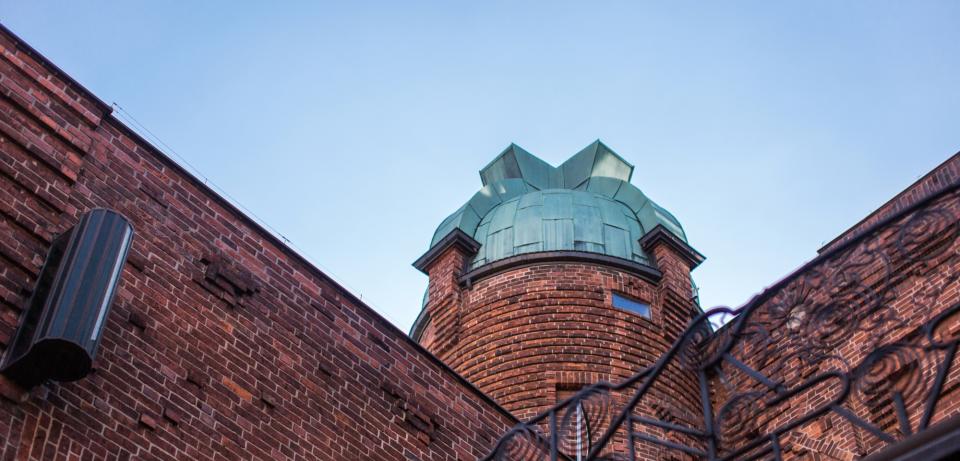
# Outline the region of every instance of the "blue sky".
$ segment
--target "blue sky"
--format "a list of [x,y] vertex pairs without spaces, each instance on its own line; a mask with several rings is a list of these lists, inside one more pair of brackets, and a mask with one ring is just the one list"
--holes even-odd
[[426,250],[436,225],[481,187],[477,171],[512,141],[556,166],[598,137],[636,166],[633,183],[682,221],[692,244],[709,258],[695,273],[704,306],[737,305],[814,256],[818,248],[960,149],[960,2],[574,2],[179,2],[93,2],[0,0],[0,20],[107,102],[117,102],[210,179],[297,245],[306,255],[404,330],[417,315],[427,279],[409,265]]

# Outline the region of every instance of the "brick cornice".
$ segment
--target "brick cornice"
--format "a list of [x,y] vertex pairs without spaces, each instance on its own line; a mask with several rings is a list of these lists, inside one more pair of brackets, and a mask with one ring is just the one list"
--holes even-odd
[[[51,77],[26,80],[25,95],[49,90],[48,82],[56,82],[57,87],[80,94],[73,99],[83,102],[84,108],[89,103],[94,113],[104,112],[102,118],[88,118],[87,123],[96,123],[95,130],[88,130],[95,141],[91,150],[99,150],[106,162],[98,156],[91,156],[84,163],[84,168],[89,174],[81,176],[80,187],[71,186],[76,179],[68,177],[71,187],[61,187],[61,181],[51,182],[47,176],[39,174],[18,175],[18,179],[6,178],[15,184],[23,177],[28,179],[33,187],[23,188],[34,193],[34,199],[16,205],[31,208],[39,204],[42,211],[35,216],[44,216],[44,229],[62,229],[61,221],[76,213],[73,207],[81,203],[85,206],[108,204],[131,210],[142,203],[143,197],[137,196],[145,190],[136,188],[138,182],[149,176],[158,175],[169,197],[178,196],[170,200],[191,204],[182,208],[176,207],[178,219],[171,221],[173,228],[184,230],[187,226],[202,227],[212,215],[232,224],[215,229],[212,234],[222,238],[216,243],[245,241],[238,248],[231,243],[226,243],[244,257],[244,264],[249,263],[257,267],[261,263],[272,268],[265,270],[265,280],[270,286],[271,295],[259,300],[256,309],[250,309],[244,313],[271,324],[270,334],[285,334],[293,328],[300,332],[296,336],[310,352],[303,352],[304,357],[312,357],[319,345],[308,345],[317,341],[325,329],[302,324],[299,316],[294,323],[289,315],[299,315],[298,309],[305,308],[306,303],[288,304],[274,304],[272,295],[279,290],[287,297],[290,290],[296,290],[297,296],[305,296],[311,300],[309,304],[322,314],[311,320],[323,324],[341,311],[348,313],[352,319],[361,318],[360,322],[336,322],[336,328],[350,328],[367,334],[373,345],[410,359],[408,366],[404,366],[399,378],[391,376],[399,381],[405,380],[408,372],[429,364],[441,372],[436,377],[442,385],[439,390],[453,389],[448,383],[459,383],[465,391],[457,391],[457,401],[463,401],[464,396],[475,396],[481,405],[475,408],[491,408],[493,413],[504,418],[511,424],[517,421],[514,416],[435,356],[386,319],[292,248],[273,232],[246,214],[233,203],[147,141],[117,118],[109,115],[111,108],[80,85],[0,24],[0,41],[6,40],[17,45],[6,45],[8,50],[16,50],[16,57],[28,60],[29,67]],[[155,245],[150,248],[150,256],[156,250],[162,257],[150,257],[149,269],[143,270],[143,263],[134,271],[140,276],[159,283],[171,283],[184,267],[171,268],[173,263],[200,257],[184,250],[173,256],[173,250],[167,251],[156,249],[163,245]],[[165,290],[156,294],[156,302],[170,306],[170,315],[188,315],[193,310],[180,308],[200,303],[181,301],[185,298],[206,297],[209,293],[197,285],[197,289]],[[207,367],[191,365],[192,370],[179,370],[181,381],[202,387],[211,380]],[[130,341],[129,335],[141,334],[150,324],[139,319],[129,321],[137,328],[129,329],[117,329],[126,341]],[[134,162],[129,165],[111,162],[120,144],[126,144],[133,140],[133,147],[126,146],[127,154]],[[213,355],[196,353],[202,365],[214,360],[222,360],[223,368],[233,364],[234,356],[218,355],[213,359]],[[19,264],[26,268],[33,267],[28,263],[34,259],[35,247],[25,245],[22,250],[32,252],[28,257],[19,255],[10,264]],[[159,227],[151,225],[140,237],[159,240],[170,238]],[[338,365],[320,364],[316,374],[321,377],[337,377]],[[41,230],[41,225],[30,222],[24,231],[32,234],[39,232],[38,239],[43,242],[46,231],[33,231],[34,226]],[[135,303],[120,303],[114,308],[125,314],[124,309],[130,309],[130,318],[137,317],[133,312]],[[0,233],[4,239],[10,239],[20,227],[9,226]],[[148,220],[165,219],[145,209],[138,219]],[[44,136],[56,136],[55,128],[48,124],[39,125],[43,130]],[[27,162],[24,171],[34,173],[44,166]],[[130,360],[112,363],[125,370],[138,362]],[[182,238],[191,245],[196,245],[196,234],[190,233]],[[117,422],[101,412],[97,416],[97,421]],[[19,119],[13,129],[27,131],[28,127]],[[307,289],[307,285],[322,285],[321,294]],[[274,276],[291,270],[291,265],[297,277]],[[274,357],[267,359],[257,356],[257,363],[273,363]],[[284,404],[277,401],[277,396],[271,396],[269,407]],[[233,383],[246,392],[251,383]],[[209,333],[208,325],[201,325],[197,334]],[[57,211],[47,221],[48,211],[46,206]],[[351,383],[367,378],[355,374]],[[381,423],[376,418],[364,422],[371,425]],[[86,181],[98,181],[97,187],[90,187]],[[56,191],[55,196],[39,193],[44,191]],[[9,124],[12,119],[5,115],[0,118]],[[0,156],[4,157],[11,151],[3,148]],[[226,323],[230,335],[235,325]],[[43,446],[45,440],[37,438],[37,446]],[[54,166],[53,174],[65,174]],[[140,293],[139,285],[129,290]],[[122,423],[114,426],[121,430],[125,427]],[[42,182],[40,187],[34,186],[33,181]],[[9,414],[0,412],[0,420]],[[247,244],[247,239],[253,239],[252,246]],[[200,347],[195,341],[189,347]],[[134,252],[147,249],[135,247]],[[198,341],[206,345],[213,341]],[[150,348],[162,347],[152,343]],[[137,309],[148,309],[140,304]],[[339,342],[332,347],[343,347]],[[412,349],[412,354],[401,352]],[[169,415],[164,413],[163,418],[170,419]],[[162,343],[165,348],[172,343]],[[140,398],[139,393],[130,398]],[[113,166],[123,167],[114,171]],[[353,449],[365,448],[352,445]],[[106,353],[102,345],[100,353]],[[430,371],[431,381],[435,374]],[[154,421],[160,416],[153,414]],[[243,365],[251,363],[246,359]],[[7,271],[9,281],[11,271]],[[381,403],[374,398],[373,403]],[[164,213],[173,213],[172,209]],[[105,178],[101,183],[98,178]],[[213,336],[220,336],[218,331]]]
[[456,227],[413,263],[413,266],[425,274],[428,274],[428,269],[438,257],[444,253],[448,248],[455,247],[466,254],[471,257],[475,255],[482,245],[460,229]]
[[65,72],[17,35],[5,25],[0,22],[0,34],[4,35],[13,42],[16,48],[29,56],[45,67],[51,74],[65,82],[73,90],[89,101],[101,111],[101,116],[112,113],[112,106],[102,100],[68,74]]
[[705,256],[700,253],[678,237],[673,233],[669,231],[661,225],[657,225],[653,230],[645,234],[639,241],[641,248],[649,253],[652,248],[658,243],[662,243],[668,246],[681,256],[688,265],[691,271],[705,260]]

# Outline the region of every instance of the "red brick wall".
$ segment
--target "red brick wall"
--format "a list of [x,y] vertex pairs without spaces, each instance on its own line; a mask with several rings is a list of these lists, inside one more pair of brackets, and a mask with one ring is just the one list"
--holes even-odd
[[[766,293],[771,296],[756,308],[732,352],[735,357],[791,389],[824,372],[838,370],[851,377],[851,392],[841,406],[867,422],[876,425],[896,440],[904,439],[891,396],[894,389],[905,389],[905,411],[915,432],[943,354],[929,348],[921,326],[960,301],[960,192],[953,191],[865,235],[866,224],[836,242],[847,242],[859,233],[863,238],[841,249],[838,243],[831,244],[834,252],[824,254]],[[715,405],[720,408],[735,393],[757,391],[764,398],[742,408],[736,419],[744,426],[728,435],[721,426],[721,448],[728,450],[744,445],[745,441],[792,421],[798,421],[839,393],[836,379],[811,388],[778,405],[762,408],[771,392],[735,367],[724,365],[722,377],[713,383]],[[787,433],[781,439],[786,459],[833,459],[850,460],[876,452],[889,444],[833,411]],[[956,182],[960,157],[955,156],[867,220],[873,225]],[[955,359],[930,422],[935,425],[960,412],[960,370]],[[933,333],[940,340],[952,339],[960,329],[960,318],[951,318]],[[897,344],[871,366],[862,365],[870,353]],[[733,322],[720,331],[716,343],[730,333]],[[854,371],[859,367],[870,372],[863,375]]]
[[[907,436],[899,426],[892,395],[901,388],[911,429],[916,432],[944,351],[931,350],[921,326],[960,301],[960,194],[957,190],[926,200],[959,180],[960,156],[953,157],[832,245],[833,250],[767,290],[729,353],[785,389],[803,389],[801,384],[827,371],[838,371],[851,381],[850,394],[840,402],[842,409],[830,411],[780,435],[778,442],[786,459],[851,460],[880,450],[889,445],[841,415],[846,410],[898,440]],[[431,293],[446,293],[448,297],[432,308],[459,312],[443,323],[426,327],[451,339],[441,357],[522,419],[531,418],[582,386],[599,381],[620,381],[659,358],[686,323],[684,301],[689,299],[689,273],[680,257],[666,245],[652,248],[651,253],[665,277],[657,285],[608,267],[578,263],[537,263],[501,272],[464,287],[450,284],[466,257],[448,255],[440,279],[431,271]],[[763,444],[739,457],[765,455],[758,450],[772,450],[768,436],[777,427],[800,421],[840,392],[839,379],[830,378],[780,402],[773,391],[730,361],[708,372],[719,433],[718,450],[722,457],[756,439]],[[684,347],[633,412],[696,428],[704,425],[698,418],[697,390],[688,371],[728,337],[730,324],[701,347]],[[955,358],[930,423],[936,425],[960,413],[960,369]],[[608,292],[615,290],[652,302],[654,318],[650,323],[610,309]],[[641,440],[636,445],[639,459],[666,459],[681,454]],[[944,322],[933,335],[940,340],[955,338],[960,328],[960,314]],[[923,201],[922,206],[876,230],[869,226]],[[865,362],[873,351],[887,351],[877,362]],[[615,411],[622,409],[625,393],[614,395]],[[859,236],[864,237],[843,250],[839,245]],[[614,450],[622,452],[622,439],[615,439]],[[647,431],[667,441],[672,435]],[[696,440],[680,440],[696,447]],[[665,313],[677,316],[664,322]]]
[[469,260],[461,247],[451,246],[442,252],[430,266],[429,271],[430,282],[428,286],[428,300],[427,311],[429,326],[420,339],[421,344],[430,351],[442,359],[449,356],[452,349],[456,348],[459,341],[462,322],[463,304],[462,291],[459,286],[458,280]]
[[[543,261],[506,269],[472,282],[468,288],[457,281],[468,258],[458,247],[449,249],[430,264],[429,322],[420,338],[426,347],[520,419],[525,420],[547,410],[573,391],[600,381],[619,383],[636,374],[654,362],[667,350],[694,315],[689,268],[670,246],[658,244],[651,251],[664,275],[658,283],[618,268],[586,262]],[[653,390],[657,397],[644,402],[642,413],[684,421],[699,414],[700,403],[696,377],[677,366],[671,366],[665,371],[674,386]],[[613,291],[647,303],[651,306],[651,319],[612,307]],[[662,459],[663,450],[651,449],[644,453],[645,459]],[[621,391],[613,397],[622,405],[631,393]],[[618,452],[623,453],[623,442],[618,434]]]
[[2,387],[7,398],[0,401],[0,459],[404,459],[469,460],[484,454],[495,437],[513,423],[509,415],[366,306],[109,116],[107,108],[4,29],[0,31],[0,348],[7,348],[53,236],[75,223],[82,212],[93,207],[110,207],[129,217],[137,232],[103,336],[93,375],[77,382],[40,386],[21,398],[6,382]]
[[904,209],[946,186],[960,180],[960,152],[952,156],[937,167],[926,174],[906,189],[872,212],[865,218],[821,248],[819,252],[824,252],[854,238],[864,230],[888,216]]
[[[499,273],[476,283],[466,296],[461,337],[458,349],[443,360],[521,419],[529,418],[547,409],[557,402],[557,387],[588,385],[600,381],[618,382],[636,373],[654,361],[669,345],[673,338],[665,337],[663,323],[674,321],[674,313],[667,314],[660,309],[655,285],[619,270],[585,264],[561,263],[544,263]],[[653,304],[651,320],[613,308],[611,302],[612,290]]]

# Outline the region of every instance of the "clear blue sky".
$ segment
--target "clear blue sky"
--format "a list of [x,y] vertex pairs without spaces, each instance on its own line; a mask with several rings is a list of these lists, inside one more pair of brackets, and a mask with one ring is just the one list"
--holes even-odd
[[0,20],[107,102],[117,102],[216,183],[305,251],[307,255],[404,330],[416,317],[427,278],[409,265],[425,251],[436,225],[480,188],[477,171],[512,141],[556,165],[598,137],[636,166],[633,183],[681,219],[692,244],[709,258],[695,273],[704,306],[739,304],[815,255],[816,250],[960,148],[960,2],[660,2],[574,2],[342,2],[97,2],[0,0]]

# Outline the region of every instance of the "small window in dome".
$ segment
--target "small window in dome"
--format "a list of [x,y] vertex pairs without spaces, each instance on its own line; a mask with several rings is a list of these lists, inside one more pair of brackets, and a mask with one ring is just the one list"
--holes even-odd
[[638,301],[617,293],[612,294],[613,299],[612,303],[614,307],[632,312],[647,318],[650,318],[650,306],[646,303]]

